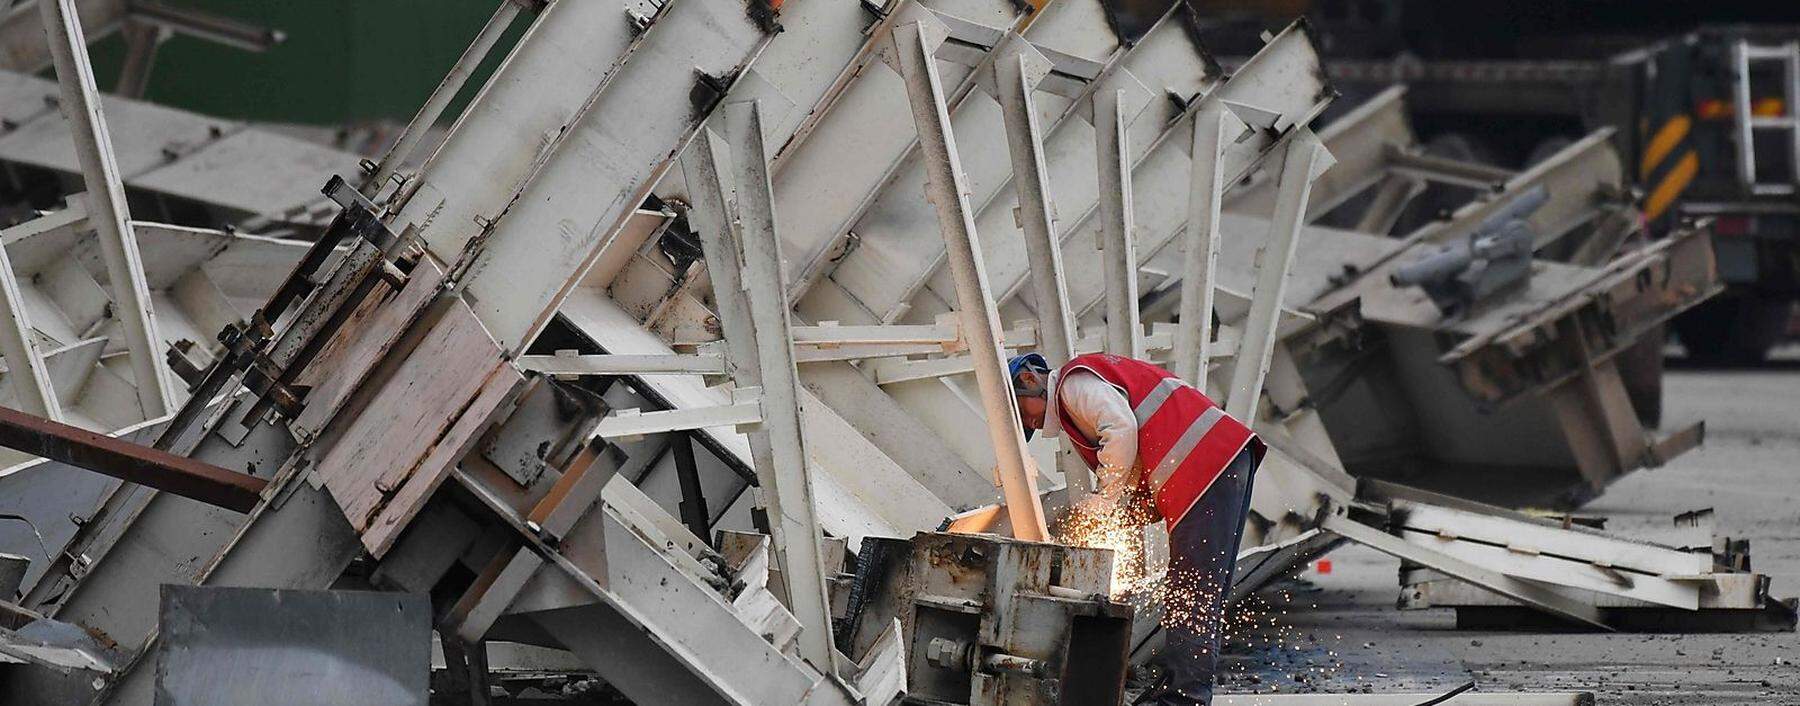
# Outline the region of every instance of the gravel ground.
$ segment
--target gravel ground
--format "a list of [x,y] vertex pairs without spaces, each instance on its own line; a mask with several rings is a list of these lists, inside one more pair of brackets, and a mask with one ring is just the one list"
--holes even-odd
[[[1222,679],[1221,692],[1317,691],[1442,692],[1474,679],[1481,691],[1594,691],[1602,704],[1800,704],[1800,637],[1793,633],[1673,635],[1458,631],[1451,610],[1396,611],[1398,561],[1354,545],[1332,553],[1329,575],[1311,568],[1296,582],[1271,590],[1264,612],[1276,625],[1247,632],[1226,649],[1230,673]],[[1720,533],[1750,539],[1755,569],[1773,577],[1772,595],[1800,596],[1800,367],[1790,362],[1762,370],[1671,370],[1665,383],[1665,428],[1674,429],[1701,418],[1708,422],[1705,445],[1661,469],[1640,471],[1620,480],[1579,514],[1608,516],[1608,530],[1630,532],[1633,528],[1665,525],[1676,512],[1714,507]]]

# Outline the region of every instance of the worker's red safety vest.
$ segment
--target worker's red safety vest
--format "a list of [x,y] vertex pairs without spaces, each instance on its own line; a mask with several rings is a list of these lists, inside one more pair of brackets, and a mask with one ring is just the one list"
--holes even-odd
[[[1260,461],[1265,446],[1246,425],[1228,415],[1201,392],[1168,371],[1153,364],[1109,354],[1089,354],[1076,357],[1060,369],[1059,380],[1080,369],[1091,372],[1125,393],[1138,424],[1138,465],[1143,474],[1141,480],[1154,495],[1156,507],[1172,531],[1237,455],[1248,447]],[[1098,468],[1097,446],[1089,443],[1081,431],[1074,426],[1058,395],[1058,410],[1063,430],[1089,468]]]

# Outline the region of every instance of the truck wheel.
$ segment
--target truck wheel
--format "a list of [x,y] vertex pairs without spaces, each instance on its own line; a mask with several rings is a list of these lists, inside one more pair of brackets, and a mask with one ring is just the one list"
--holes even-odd
[[1701,366],[1747,366],[1762,364],[1768,351],[1785,332],[1792,304],[1784,299],[1770,300],[1751,294],[1725,294],[1704,302],[1673,320],[1677,336],[1686,350],[1690,361]]

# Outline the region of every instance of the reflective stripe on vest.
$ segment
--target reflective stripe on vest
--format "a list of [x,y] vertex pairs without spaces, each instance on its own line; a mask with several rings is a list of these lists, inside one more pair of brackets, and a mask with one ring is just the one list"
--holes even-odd
[[[1200,442],[1224,416],[1223,410],[1215,406],[1206,410],[1187,427],[1163,456],[1148,478],[1152,489],[1159,489],[1186,459]],[[1164,379],[1136,405],[1133,411],[1134,416],[1140,425],[1147,424],[1171,395],[1178,389],[1189,386],[1182,379],[1170,377]]]
[[1153,488],[1160,489],[1177,468],[1183,463],[1198,444],[1214,427],[1224,414],[1219,407],[1211,407],[1204,412],[1185,430],[1151,474],[1150,479]]
[[[1075,357],[1058,371],[1063,379],[1081,370],[1095,375],[1124,395],[1138,424],[1138,482],[1154,493],[1156,506],[1171,529],[1181,521],[1223,473],[1235,455],[1249,448],[1260,458],[1262,447],[1249,427],[1232,418],[1200,391],[1153,364],[1100,353]],[[1088,467],[1098,467],[1097,449],[1071,420],[1059,394],[1060,424]]]
[[1185,382],[1178,378],[1170,377],[1162,380],[1150,393],[1145,396],[1133,410],[1134,415],[1140,425],[1145,424],[1158,410],[1177,388],[1188,386]]

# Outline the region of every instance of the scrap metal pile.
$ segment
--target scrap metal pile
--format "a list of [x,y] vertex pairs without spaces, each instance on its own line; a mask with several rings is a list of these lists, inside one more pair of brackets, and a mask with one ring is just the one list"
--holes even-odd
[[[1046,518],[1093,481],[1051,444],[1021,438],[1001,355],[1034,349],[1056,362],[1097,349],[1161,361],[1253,424],[1272,449],[1258,477],[1232,598],[1245,596],[1346,541],[1403,558],[1406,607],[1455,607],[1472,621],[1518,609],[1601,630],[1665,621],[1746,627],[1794,625],[1738,543],[1714,541],[1705,517],[1687,517],[1663,540],[1619,536],[1498,507],[1581,502],[1624,473],[1663,462],[1700,442],[1698,427],[1658,437],[1641,424],[1620,353],[1719,288],[1704,226],[1645,243],[1618,159],[1598,133],[1519,173],[1423,155],[1391,90],[1312,130],[1336,97],[1303,21],[1228,72],[1205,51],[1183,2],[1147,17],[1104,0],[507,1],[379,163],[95,91],[69,0],[40,0],[62,81],[0,74],[0,161],[84,178],[88,195],[0,232],[6,404],[0,443],[23,452],[0,482],[0,511],[30,521],[0,526],[0,550],[14,554],[0,657],[0,699],[8,704],[197,703],[247,670],[222,655],[330,653],[335,627],[440,640],[451,688],[485,701],[491,641],[564,650],[609,687],[638,703],[1118,703],[1128,669],[1157,652],[1157,608],[1118,600],[1109,551],[1047,543]],[[131,221],[126,191],[192,201],[307,241]],[[530,27],[434,149],[418,145],[507,26],[526,14]],[[382,703],[423,702],[422,687],[351,651],[325,668]],[[284,601],[226,586],[292,591],[356,588],[430,595],[430,606]],[[1410,199],[1430,182],[1474,187],[1477,197],[1409,232],[1395,232]],[[191,188],[175,169],[205,160],[242,175]],[[284,645],[245,616],[307,625],[310,636]]]

